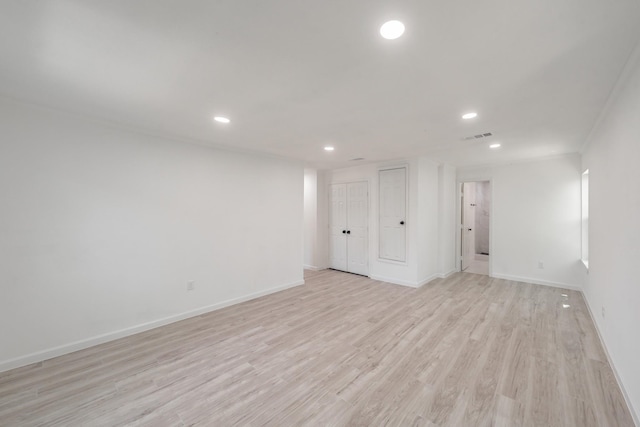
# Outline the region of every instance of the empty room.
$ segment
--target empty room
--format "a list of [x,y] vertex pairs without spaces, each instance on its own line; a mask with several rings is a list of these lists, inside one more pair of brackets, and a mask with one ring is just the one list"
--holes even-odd
[[438,2],[432,1],[152,0],[6,0],[0,2],[0,426],[640,426],[640,309],[640,225],[640,0]]

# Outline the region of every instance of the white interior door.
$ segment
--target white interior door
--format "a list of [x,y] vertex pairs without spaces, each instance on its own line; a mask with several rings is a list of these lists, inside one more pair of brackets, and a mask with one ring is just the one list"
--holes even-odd
[[475,187],[477,185],[473,182],[463,183],[462,206],[463,221],[462,228],[462,264],[461,268],[463,271],[468,268],[475,256]]
[[357,274],[368,275],[368,184],[367,182],[347,183],[347,249],[348,271]]
[[329,224],[329,249],[330,267],[336,269],[346,271],[348,267],[347,262],[347,221],[346,184],[335,184],[330,186],[330,201]]
[[379,219],[379,226],[380,230],[379,241],[379,254],[380,258],[404,262],[406,258],[406,168],[396,168],[398,169],[382,170],[379,173],[380,198]]
[[334,184],[330,186],[330,216],[329,220],[330,246],[330,267],[335,269],[364,275],[368,275],[368,182],[357,182],[345,184]]

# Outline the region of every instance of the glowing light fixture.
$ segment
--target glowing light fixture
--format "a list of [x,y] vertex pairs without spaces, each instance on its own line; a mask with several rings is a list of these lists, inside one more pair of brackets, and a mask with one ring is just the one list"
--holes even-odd
[[215,116],[214,119],[217,122],[226,124],[230,123],[230,119],[227,118],[222,116]]
[[494,143],[496,144],[491,144],[489,147],[493,149],[495,149],[501,147],[501,144],[499,143]]
[[475,112],[471,112],[463,115],[462,118],[467,120],[470,119],[476,118],[479,115]]
[[324,149],[326,151],[334,151],[334,147],[332,146],[325,146]]
[[396,39],[403,35],[405,28],[404,24],[401,22],[396,20],[392,20],[387,22],[382,25],[380,29],[380,33],[383,38],[391,40]]

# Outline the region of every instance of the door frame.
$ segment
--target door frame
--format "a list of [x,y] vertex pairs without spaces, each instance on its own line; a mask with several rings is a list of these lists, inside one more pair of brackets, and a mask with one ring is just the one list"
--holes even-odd
[[494,219],[495,215],[494,206],[494,190],[493,179],[490,177],[481,177],[457,180],[456,183],[456,218],[455,222],[456,226],[455,247],[456,247],[455,260],[456,271],[461,272],[462,270],[462,230],[463,224],[461,224],[462,220],[462,187],[464,183],[476,182],[489,182],[489,186],[491,195],[490,210],[490,219],[489,224],[490,228],[489,237],[489,277],[493,277],[494,251]]

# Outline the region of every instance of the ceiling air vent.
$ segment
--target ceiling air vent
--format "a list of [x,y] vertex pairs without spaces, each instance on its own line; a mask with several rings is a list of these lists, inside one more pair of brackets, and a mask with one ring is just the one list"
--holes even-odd
[[469,136],[462,138],[464,140],[470,140],[479,139],[492,136],[492,134],[491,132],[487,132],[487,133],[480,134]]

